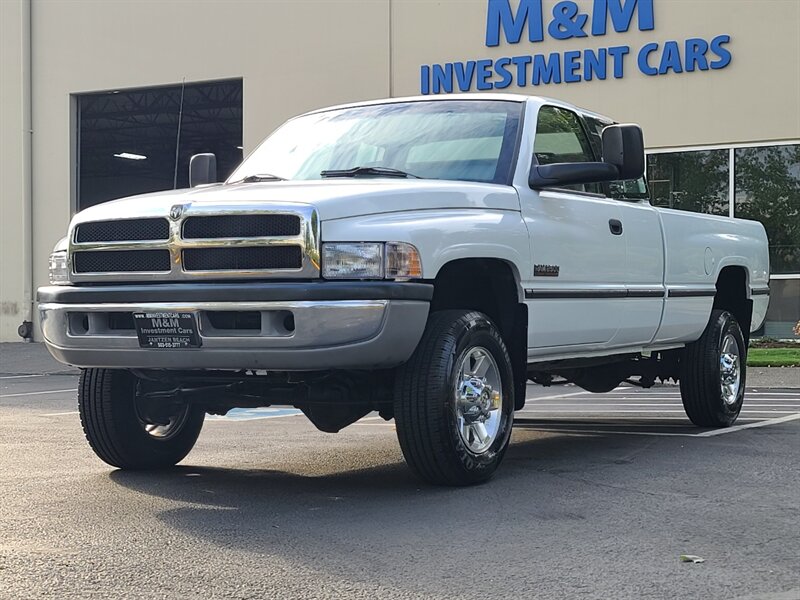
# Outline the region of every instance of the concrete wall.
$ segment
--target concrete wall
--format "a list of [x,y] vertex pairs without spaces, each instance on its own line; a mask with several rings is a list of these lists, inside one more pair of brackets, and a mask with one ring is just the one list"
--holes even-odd
[[0,1],[0,341],[17,340],[17,328],[23,319],[26,276],[30,280],[23,263],[24,249],[27,244],[25,240],[24,211],[25,201],[23,160],[26,134],[23,123],[23,72],[22,67],[24,6],[21,1]]
[[[650,148],[800,138],[800,35],[800,2],[793,0],[655,0],[655,31],[612,33],[603,37],[515,44],[485,47],[487,0],[284,0],[205,2],[122,0],[32,0],[33,176],[33,279],[36,286],[47,282],[47,257],[54,243],[63,235],[74,203],[74,98],[76,93],[239,77],[244,79],[244,145],[246,153],[285,118],[315,107],[357,100],[419,93],[419,66],[425,64],[579,49],[622,44],[638,47],[647,42],[730,34],[733,62],[723,70],[647,77],[630,68],[624,79],[509,89],[505,91],[556,96],[623,120],[642,123]],[[20,63],[22,0],[1,0],[0,5],[0,126],[2,130],[0,169],[0,340],[14,340],[24,306],[24,226],[22,83]],[[592,0],[579,0],[582,11],[591,9]],[[545,11],[548,15],[556,0],[545,0]]]

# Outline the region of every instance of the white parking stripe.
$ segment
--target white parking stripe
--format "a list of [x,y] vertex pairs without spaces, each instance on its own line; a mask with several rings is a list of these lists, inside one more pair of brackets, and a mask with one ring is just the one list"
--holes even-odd
[[632,435],[647,436],[670,437],[697,437],[697,434],[662,432],[648,432],[636,431],[614,430],[587,430],[573,429],[549,428],[545,427],[529,427],[525,429],[534,429],[540,431],[558,433],[564,433],[582,435],[612,434],[619,435]]
[[710,437],[722,435],[747,429],[763,427],[783,423],[800,419],[800,412],[792,415],[762,421],[754,423],[750,423],[742,425],[736,425],[728,428],[709,431],[698,434],[695,435],[698,437]]
[[231,418],[226,416],[214,415],[206,415],[205,421],[210,422],[217,422],[238,423],[248,421],[272,419],[288,417],[305,416],[300,412],[296,413],[286,414],[267,415],[239,418]]
[[[591,407],[607,407],[612,408],[617,406],[624,407],[647,407],[682,408],[683,404],[651,403],[589,403],[573,404],[547,403],[537,404],[537,409],[544,406],[562,408]],[[800,409],[800,404],[795,403],[789,404],[749,404],[745,403],[744,408],[746,410],[752,407],[767,408],[795,408]]]
[[11,394],[6,395],[0,394],[0,399],[7,398],[28,396],[49,394],[62,393],[70,392],[77,393],[76,388],[68,388],[70,389],[31,392]]
[[563,398],[575,396],[591,394],[587,392],[583,391],[581,392],[577,392],[562,394],[545,396],[537,397],[526,397],[526,401],[538,401],[543,400]]
[[43,377],[46,375],[44,374],[31,374],[27,375],[5,376],[0,376],[0,380],[13,379],[28,378],[39,377]]
[[79,412],[77,411],[68,411],[70,412],[50,413],[41,415],[39,416],[48,417],[62,416],[79,414]]

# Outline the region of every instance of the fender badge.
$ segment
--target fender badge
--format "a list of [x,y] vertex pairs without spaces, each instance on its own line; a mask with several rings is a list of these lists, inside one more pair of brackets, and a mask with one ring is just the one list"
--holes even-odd
[[534,265],[534,277],[558,277],[560,270],[560,265]]
[[180,219],[184,212],[185,206],[180,204],[178,204],[171,207],[169,215],[171,219],[176,220]]

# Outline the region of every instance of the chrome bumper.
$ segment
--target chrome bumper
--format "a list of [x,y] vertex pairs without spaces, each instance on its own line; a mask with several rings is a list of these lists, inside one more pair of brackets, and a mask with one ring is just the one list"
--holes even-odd
[[[61,362],[80,367],[194,369],[251,369],[284,370],[371,369],[392,367],[403,363],[410,357],[422,335],[428,315],[429,303],[423,300],[367,300],[267,301],[261,302],[165,302],[67,303],[45,302],[39,305],[44,340],[51,354]],[[110,329],[109,314],[116,312],[170,312],[189,311],[197,313],[201,347],[189,349],[149,349],[140,347],[135,329]],[[261,330],[216,329],[204,315],[208,311],[256,311],[261,313]],[[269,324],[285,317],[290,312],[294,322],[294,331]],[[75,314],[93,325],[75,332]]]

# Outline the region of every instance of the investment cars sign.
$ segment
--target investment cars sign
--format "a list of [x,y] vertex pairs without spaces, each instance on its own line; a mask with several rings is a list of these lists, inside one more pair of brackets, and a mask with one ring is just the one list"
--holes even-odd
[[[723,69],[731,63],[730,35],[721,34],[709,39],[697,37],[680,40],[653,41],[634,48],[629,45],[604,46],[547,53],[524,53],[493,59],[475,59],[449,63],[421,65],[421,94],[450,93],[454,91],[488,90],[590,81],[623,78],[633,70],[652,77],[672,74]],[[541,0],[520,0],[512,4],[511,0],[488,0],[485,45],[491,48],[503,44],[519,44],[525,39],[532,47],[548,38],[557,41],[600,38],[610,32],[627,33],[635,22],[639,31],[655,31],[655,0],[592,0],[590,12],[583,12],[576,2],[570,0],[557,2],[547,14]]]

